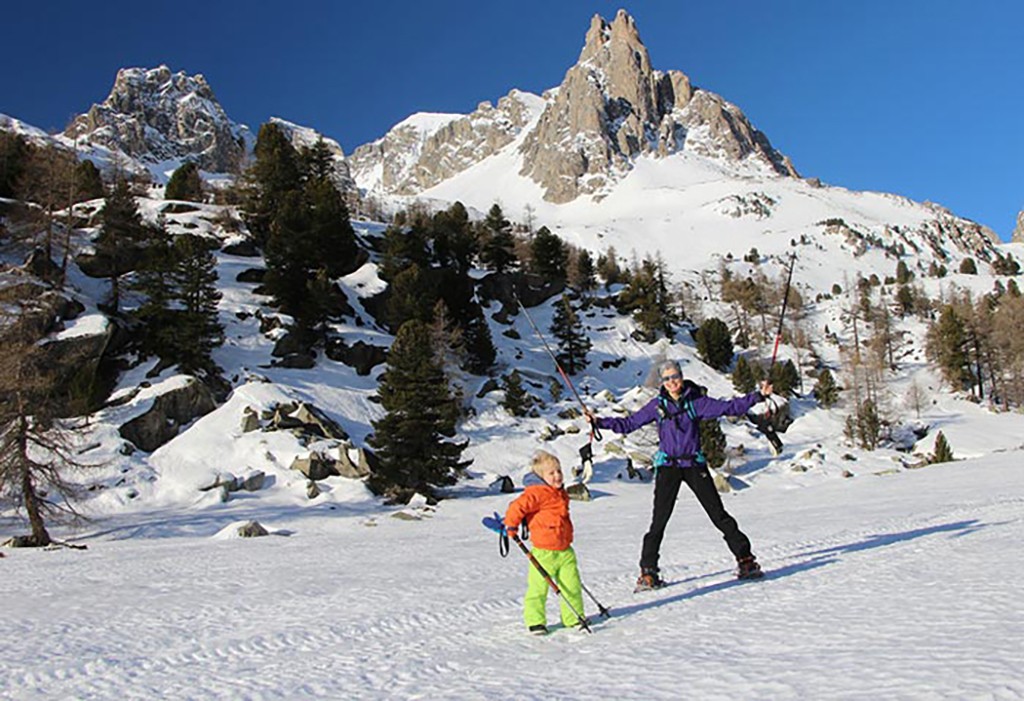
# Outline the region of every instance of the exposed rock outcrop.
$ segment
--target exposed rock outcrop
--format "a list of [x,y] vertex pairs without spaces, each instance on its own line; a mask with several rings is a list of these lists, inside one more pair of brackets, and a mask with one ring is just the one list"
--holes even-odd
[[1019,213],[1016,222],[1016,226],[1012,234],[1011,241],[1015,243],[1024,243],[1024,209]]
[[194,378],[189,378],[184,384],[156,397],[150,409],[122,426],[119,430],[120,435],[138,448],[148,452],[153,451],[176,436],[182,426],[215,409],[215,402],[211,391],[201,382]]
[[694,88],[686,75],[678,71],[655,72],[632,17],[621,9],[611,24],[595,14],[578,61],[567,73],[560,87],[553,94],[535,129],[524,139],[522,175],[528,175],[545,189],[545,200],[565,203],[582,194],[600,195],[613,182],[630,169],[633,160],[644,153],[662,157],[685,149],[709,157],[740,161],[752,159],[768,170],[790,176],[798,175],[789,160],[773,149],[764,134],[756,130],[738,108],[710,92]]
[[189,77],[183,72],[173,73],[166,65],[154,69],[126,68],[118,72],[112,91],[103,103],[92,106],[88,112],[75,118],[64,134],[73,140],[102,146],[146,163],[157,163],[162,161],[192,159],[203,169],[212,172],[237,172],[244,160],[246,128],[231,123],[202,74]]

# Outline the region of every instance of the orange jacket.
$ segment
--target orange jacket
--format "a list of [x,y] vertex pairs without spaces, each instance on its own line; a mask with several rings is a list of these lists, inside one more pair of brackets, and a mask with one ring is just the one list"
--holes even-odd
[[505,526],[509,529],[516,528],[525,520],[529,530],[531,541],[534,547],[549,550],[565,550],[571,545],[573,538],[573,528],[569,514],[569,497],[564,488],[554,488],[531,473],[524,481],[526,487],[523,493],[510,504],[504,519]]

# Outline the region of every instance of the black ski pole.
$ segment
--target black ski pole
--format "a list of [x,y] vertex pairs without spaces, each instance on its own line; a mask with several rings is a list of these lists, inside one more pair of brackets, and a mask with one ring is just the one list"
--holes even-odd
[[588,619],[577,610],[561,590],[553,578],[540,563],[519,537],[518,534],[512,534],[512,538],[553,590],[577,617],[580,623],[581,628],[588,633],[594,632],[590,629]]
[[788,305],[788,299],[796,256],[795,251],[791,256],[791,260],[788,272],[784,293],[783,303],[777,333],[775,339],[773,353],[769,369],[769,374],[775,363],[778,349],[782,336],[784,320]]
[[610,611],[600,603],[581,580],[581,586],[583,590],[598,608],[601,616],[608,618],[611,616]]
[[[549,346],[545,338],[513,289],[513,295],[519,307],[535,333],[541,341],[549,355],[552,359],[563,380],[569,388],[583,409],[585,414],[589,411],[580,396],[566,372],[564,370]],[[602,437],[597,427],[592,422],[590,435],[594,440],[601,441]]]

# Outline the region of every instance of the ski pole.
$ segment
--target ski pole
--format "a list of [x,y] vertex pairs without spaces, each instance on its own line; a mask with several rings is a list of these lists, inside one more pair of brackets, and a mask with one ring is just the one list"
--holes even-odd
[[593,633],[589,626],[589,622],[572,604],[561,590],[551,575],[545,569],[523,542],[517,534],[511,534],[512,538],[549,585],[568,607],[577,617],[580,623],[581,628],[588,633]]
[[583,590],[598,608],[600,615],[609,618],[611,614],[609,610],[600,603],[581,580],[581,586]]
[[[583,409],[586,414],[587,408],[566,372],[564,370],[549,346],[545,338],[513,289],[513,296],[528,322],[537,336],[541,341],[549,355],[552,359],[563,380],[569,388]],[[590,433],[591,437],[598,441],[602,441],[602,437],[597,427],[591,423],[591,429]]]
[[784,290],[784,296],[779,325],[775,339],[773,353],[769,369],[769,374],[775,363],[777,354],[782,335],[784,319],[788,305],[788,299],[795,262],[796,254],[794,251],[791,256],[791,260]]

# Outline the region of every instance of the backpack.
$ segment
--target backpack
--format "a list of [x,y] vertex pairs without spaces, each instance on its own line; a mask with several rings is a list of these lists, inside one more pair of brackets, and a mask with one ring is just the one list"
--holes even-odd
[[[698,464],[706,464],[706,458],[700,449],[693,455],[670,456],[660,449],[652,456],[652,463],[655,469],[668,465],[681,459],[689,459]],[[696,426],[698,434],[698,444],[700,440],[700,429],[699,420],[691,398],[687,397],[682,404],[683,411]],[[668,400],[662,393],[658,395],[657,422],[659,429],[663,421],[669,417]],[[688,380],[684,380],[683,395],[691,395],[688,390],[695,389],[698,396],[707,396],[707,388]],[[679,413],[674,415],[673,420],[678,421]]]

